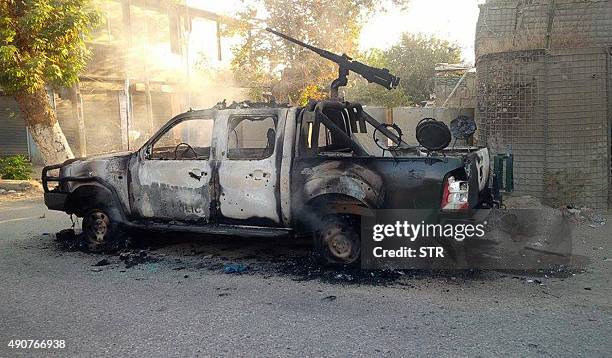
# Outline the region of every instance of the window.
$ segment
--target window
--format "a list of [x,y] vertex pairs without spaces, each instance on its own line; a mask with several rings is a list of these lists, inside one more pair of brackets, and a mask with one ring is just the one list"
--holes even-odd
[[[349,142],[339,134],[333,132],[322,123],[320,123],[317,138],[314,137],[315,127],[316,123],[308,121],[306,129],[307,130],[306,137],[306,152],[312,155],[318,154],[336,156],[352,156],[353,152]],[[318,147],[316,154],[314,151],[315,143]]]
[[276,136],[276,117],[268,116],[238,116],[231,117],[229,121],[227,159],[234,159],[259,160],[270,157],[274,153]]
[[[319,128],[318,139],[317,143],[320,148],[328,146],[331,142],[331,138],[329,130],[322,123]],[[308,125],[307,146],[308,149],[312,149],[314,142],[315,138],[313,138],[313,133],[314,123],[309,121]]]
[[160,160],[209,160],[211,147],[214,119],[193,119],[181,122],[177,124],[161,136],[153,145],[152,152],[149,159]]

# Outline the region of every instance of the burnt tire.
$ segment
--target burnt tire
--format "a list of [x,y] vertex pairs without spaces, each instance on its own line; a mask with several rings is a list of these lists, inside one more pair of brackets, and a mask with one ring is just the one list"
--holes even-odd
[[323,218],[323,223],[319,230],[315,232],[315,247],[318,259],[322,264],[334,266],[343,265],[351,265],[359,263],[361,251],[361,246],[359,228],[359,220],[349,215],[333,215]]
[[121,216],[118,209],[101,206],[88,209],[83,216],[82,227],[82,235],[84,243],[88,250],[92,252],[104,252],[113,251],[124,247],[126,243],[126,237],[120,226]]

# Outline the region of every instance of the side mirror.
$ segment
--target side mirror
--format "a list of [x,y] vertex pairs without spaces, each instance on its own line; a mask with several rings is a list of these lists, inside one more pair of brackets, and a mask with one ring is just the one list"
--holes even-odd
[[152,148],[151,146],[147,146],[144,150],[144,159],[151,159],[152,153]]

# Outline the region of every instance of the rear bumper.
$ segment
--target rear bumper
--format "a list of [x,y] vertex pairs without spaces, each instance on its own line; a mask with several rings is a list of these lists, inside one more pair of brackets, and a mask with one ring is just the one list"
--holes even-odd
[[45,204],[50,210],[65,211],[66,207],[66,203],[68,198],[68,194],[59,192],[44,192],[44,200]]

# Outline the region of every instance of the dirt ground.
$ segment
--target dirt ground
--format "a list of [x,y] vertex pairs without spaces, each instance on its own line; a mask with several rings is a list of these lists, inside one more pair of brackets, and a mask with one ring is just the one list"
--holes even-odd
[[[365,272],[321,268],[313,263],[310,253],[312,248],[308,240],[254,240],[220,237],[140,234],[139,246],[121,253],[104,255],[67,250],[53,238],[55,233],[72,225],[68,215],[47,211],[39,198],[32,199],[0,202],[0,280],[4,286],[0,293],[0,356],[29,356],[53,354],[60,356],[140,356],[144,355],[187,356],[234,355],[243,356],[319,356],[374,355],[397,356],[499,356],[612,356],[612,302],[611,216],[606,214],[607,224],[596,229],[583,224],[574,234],[574,254],[588,259],[560,274],[540,272],[461,271],[457,272],[395,271]],[[68,345],[64,350],[45,351],[8,349],[10,339],[65,339]]]

